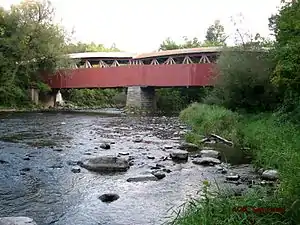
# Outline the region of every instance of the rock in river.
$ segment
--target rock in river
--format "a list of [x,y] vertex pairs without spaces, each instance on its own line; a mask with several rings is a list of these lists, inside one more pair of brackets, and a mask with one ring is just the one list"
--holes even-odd
[[99,199],[103,202],[109,203],[115,201],[119,199],[119,195],[112,193],[106,193],[108,194],[104,194],[99,197]]
[[240,176],[237,174],[230,173],[227,177],[226,175],[226,180],[231,181],[235,181],[239,180]]
[[133,141],[133,142],[137,143],[141,143],[143,140],[143,138],[138,136],[139,137],[134,138]]
[[170,153],[170,157],[174,160],[187,160],[188,158],[188,152],[183,150],[175,150]]
[[73,168],[72,166],[71,172],[76,173],[80,173],[81,171],[81,169],[79,167],[75,166]]
[[26,217],[3,217],[1,218],[0,219],[0,225],[37,225],[33,220],[33,219]]
[[127,159],[113,156],[100,156],[102,157],[91,158],[79,163],[80,166],[88,170],[98,172],[119,172],[126,171],[130,168],[129,163]]
[[203,157],[210,157],[219,159],[220,157],[220,153],[218,151],[212,150],[201,150],[200,154],[202,158]]
[[125,156],[129,155],[129,152],[119,152],[118,155],[121,156]]
[[136,177],[129,178],[128,177],[127,182],[137,182],[152,181],[157,181],[158,179],[157,177],[151,174],[152,175],[144,175]]
[[202,158],[198,158],[192,161],[194,164],[201,165],[208,165],[213,164],[211,165],[219,164],[222,162],[218,159],[210,157],[204,157]]
[[152,173],[158,180],[159,178],[159,180],[164,178],[165,177],[167,176],[163,173],[159,172],[154,172]]
[[190,143],[182,143],[178,148],[182,150],[185,150],[191,152],[200,150],[199,149],[199,148],[196,144]]
[[111,146],[107,143],[102,143],[100,146],[100,148],[105,149],[106,149],[106,150],[111,148]]
[[278,179],[279,175],[278,176],[278,171],[276,170],[265,170],[262,174],[262,176],[261,174],[262,179],[269,180],[274,180]]

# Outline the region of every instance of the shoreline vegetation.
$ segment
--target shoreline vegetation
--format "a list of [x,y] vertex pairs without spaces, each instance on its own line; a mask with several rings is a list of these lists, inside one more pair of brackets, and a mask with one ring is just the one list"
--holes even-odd
[[[204,194],[195,200],[192,200],[186,204],[171,224],[189,225],[204,224],[202,225],[230,224],[234,225],[241,224],[257,224],[261,225],[274,224],[299,224],[299,212],[300,204],[299,200],[300,180],[299,172],[300,166],[300,130],[298,126],[289,122],[281,122],[276,114],[269,113],[255,114],[245,114],[237,113],[220,106],[196,103],[181,112],[180,119],[187,124],[192,127],[192,131],[186,135],[186,140],[190,142],[198,144],[201,139],[203,134],[216,133],[231,140],[240,147],[249,147],[253,160],[253,164],[257,170],[262,169],[275,169],[279,171],[280,177],[278,186],[250,188],[246,195],[229,197],[221,190],[212,191],[208,186],[217,185],[212,182],[204,181],[203,186]],[[263,210],[249,210],[251,207],[256,208],[267,209]],[[240,210],[235,210],[238,206]]]
[[[299,30],[295,23],[300,23],[300,1],[284,1],[277,15],[270,16],[269,27],[276,39],[271,45],[256,38],[252,41],[242,43],[236,46],[237,51],[226,51],[225,47],[216,63],[217,79],[214,88],[201,102],[190,105],[180,113],[180,119],[192,128],[191,132],[185,136],[186,141],[199,144],[203,135],[214,133],[231,141],[241,149],[247,149],[252,156],[252,163],[257,171],[272,170],[278,172],[277,184],[272,186],[251,187],[244,195],[227,197],[220,189],[213,191],[212,186],[216,184],[212,181],[203,181],[203,192],[199,198],[190,200],[184,207],[180,208],[175,219],[171,220],[170,224],[183,225],[229,225],[247,224],[268,225],[272,224],[283,225],[299,225],[300,220],[300,99],[299,73],[300,67],[299,63],[300,36],[294,32]],[[269,47],[269,52],[247,51],[261,49],[263,47]],[[247,210],[252,208],[259,208],[267,210]]]

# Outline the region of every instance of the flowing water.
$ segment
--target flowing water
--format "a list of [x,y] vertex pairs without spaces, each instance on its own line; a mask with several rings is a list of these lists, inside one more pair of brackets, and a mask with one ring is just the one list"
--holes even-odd
[[[5,113],[0,115],[0,179],[0,217],[7,216],[25,216],[33,218],[40,225],[109,225],[145,225],[160,224],[168,220],[168,217],[172,215],[170,208],[176,209],[189,198],[199,196],[198,192],[201,188],[202,182],[206,179],[224,181],[224,175],[216,172],[216,168],[194,165],[190,160],[186,163],[179,164],[163,158],[169,155],[171,145],[175,149],[180,142],[184,129],[176,117],[138,117],[108,116],[93,114],[56,113]],[[126,152],[135,157],[134,163],[127,172],[111,174],[98,174],[82,169],[80,173],[74,173],[70,171],[77,161],[96,156],[107,155],[116,155],[120,152]],[[126,182],[127,178],[151,173],[150,167],[157,164],[161,164],[172,171],[162,180],[145,182]],[[118,200],[108,204],[98,200],[101,194],[114,192],[121,196]],[[99,147],[104,142],[112,143],[110,149],[106,150]],[[133,141],[138,135],[144,140],[138,143]]]

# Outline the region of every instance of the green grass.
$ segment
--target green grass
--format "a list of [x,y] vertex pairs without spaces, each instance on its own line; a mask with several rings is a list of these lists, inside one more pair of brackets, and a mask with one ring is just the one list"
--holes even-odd
[[[210,192],[208,186],[210,185],[207,183],[203,185],[204,192],[201,199],[202,200],[196,199],[191,200],[181,207],[181,211],[178,211],[175,219],[170,222],[170,224],[177,225],[220,225],[228,224],[233,225],[239,225],[243,224],[248,225],[254,224],[261,225],[268,225],[272,224],[283,225],[291,224],[289,217],[281,213],[276,212],[270,213],[257,212],[255,209],[273,208],[281,208],[282,202],[276,194],[268,195],[264,189],[252,190],[242,197],[225,197],[221,191],[214,192]],[[243,211],[244,206],[247,212]]]
[[[266,189],[258,190],[253,190],[241,197],[226,197],[220,193],[214,198],[209,198],[209,200],[192,200],[183,211],[181,211],[172,224],[204,225],[251,224],[300,224],[300,130],[298,125],[280,121],[272,114],[248,115],[240,115],[222,107],[199,104],[194,104],[181,112],[180,118],[192,127],[192,131],[186,138],[196,143],[203,134],[214,133],[218,134],[237,143],[239,146],[250,147],[253,158],[253,162],[256,167],[270,168],[274,168],[278,170],[280,174],[280,184],[276,191],[266,193]],[[282,215],[277,213],[260,214],[252,213],[241,213],[233,212],[233,208],[237,206],[245,206],[245,205],[253,207],[274,208],[285,208],[286,212]],[[255,219],[257,223],[252,223],[247,217]]]
[[188,134],[189,136],[193,135],[199,137],[203,135],[207,135],[211,133],[215,133],[224,137],[226,137],[236,143],[239,143],[239,130],[238,128],[241,117],[238,114],[224,108],[202,104],[194,103],[189,107],[181,112],[180,115],[181,120],[182,120],[192,127],[192,132]]

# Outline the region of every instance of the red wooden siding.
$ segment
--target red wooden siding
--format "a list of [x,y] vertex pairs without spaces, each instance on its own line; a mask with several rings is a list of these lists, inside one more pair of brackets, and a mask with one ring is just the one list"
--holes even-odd
[[208,86],[213,85],[212,72],[212,68],[213,64],[176,64],[172,65],[138,65],[103,68],[82,68],[78,69],[61,71],[54,75],[46,77],[48,84],[53,88],[100,88],[117,87],[140,86],[174,87],[177,86]]

